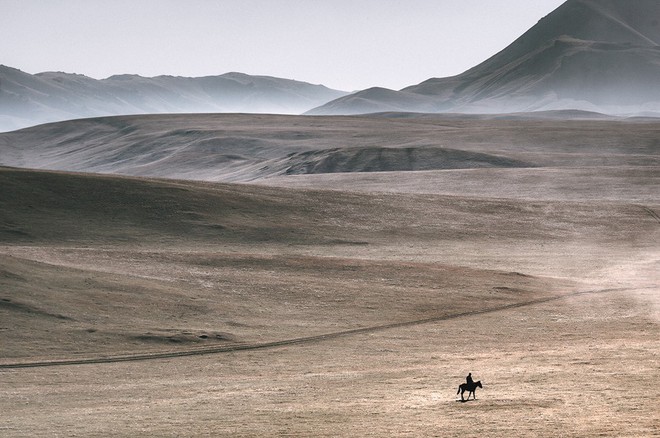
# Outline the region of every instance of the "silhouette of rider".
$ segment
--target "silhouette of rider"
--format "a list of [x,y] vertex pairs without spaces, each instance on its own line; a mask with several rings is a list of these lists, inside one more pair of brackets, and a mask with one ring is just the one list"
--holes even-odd
[[467,383],[468,387],[472,387],[474,384],[471,374],[471,371],[466,378]]

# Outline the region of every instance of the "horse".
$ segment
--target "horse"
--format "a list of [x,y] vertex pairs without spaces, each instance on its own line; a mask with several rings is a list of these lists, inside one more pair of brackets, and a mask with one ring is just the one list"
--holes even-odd
[[476,387],[483,388],[481,381],[478,381],[471,384],[465,383],[461,384],[458,389],[457,394],[461,393],[461,401],[466,401],[463,397],[464,392],[468,390],[468,401],[471,393],[472,395],[474,400],[476,400]]

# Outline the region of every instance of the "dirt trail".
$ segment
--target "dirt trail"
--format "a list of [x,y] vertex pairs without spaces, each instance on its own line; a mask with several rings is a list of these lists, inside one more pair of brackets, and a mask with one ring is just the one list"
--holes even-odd
[[642,208],[652,217],[659,223],[660,223],[660,217],[655,211],[648,207],[643,206]]
[[105,364],[121,362],[140,361],[215,354],[251,350],[266,349],[284,346],[314,343],[346,336],[369,333],[384,330],[406,327],[455,319],[519,308],[585,295],[600,294],[640,289],[640,288],[614,288],[580,291],[495,307],[423,319],[348,330],[313,336],[261,343],[238,344],[196,349],[117,356],[26,362],[0,364],[0,369],[14,369],[74,365]]

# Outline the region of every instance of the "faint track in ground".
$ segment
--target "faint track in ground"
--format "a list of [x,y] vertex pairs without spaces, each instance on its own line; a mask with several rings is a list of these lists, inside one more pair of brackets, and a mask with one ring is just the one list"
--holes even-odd
[[319,342],[347,336],[363,334],[392,329],[409,327],[419,325],[491,313],[546,303],[579,296],[609,293],[637,289],[647,289],[651,287],[643,288],[616,288],[582,291],[575,292],[495,307],[410,321],[347,330],[318,335],[271,342],[229,345],[178,351],[159,352],[130,355],[44,361],[24,362],[0,364],[0,369],[14,369],[73,365],[104,364],[195,356],[264,349]]
[[652,217],[659,223],[660,223],[660,217],[655,211],[648,207],[642,206],[643,209]]

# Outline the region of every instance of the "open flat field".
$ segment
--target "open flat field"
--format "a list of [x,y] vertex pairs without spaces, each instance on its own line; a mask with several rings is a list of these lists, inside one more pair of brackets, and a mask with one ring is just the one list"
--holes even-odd
[[[559,121],[457,120],[412,119],[300,118],[233,116],[225,118],[224,134],[242,145],[236,132],[261,123],[263,132],[252,131],[253,144],[268,140],[272,170],[254,158],[243,170],[204,171],[215,179],[252,181],[246,184],[73,173],[85,164],[86,150],[70,140],[47,144],[36,128],[20,141],[21,131],[2,138],[3,154],[26,165],[55,155],[64,164],[65,142],[75,168],[58,171],[0,168],[0,435],[10,437],[92,436],[458,436],[659,436],[660,302],[660,213],[657,124],[614,121],[570,122],[562,132]],[[427,168],[406,169],[406,154],[373,151],[379,136],[394,149],[406,125],[414,139],[413,154],[450,146],[453,151]],[[484,384],[475,401],[461,403],[456,391],[469,371]],[[124,135],[105,132],[108,150],[124,147],[127,169],[134,151]],[[173,121],[147,117],[135,123],[145,143],[150,136],[144,120],[160,129]],[[304,147],[283,148],[296,128],[303,134]],[[211,116],[191,117],[190,124],[208,124]],[[170,153],[177,142],[159,132]],[[154,163],[150,168],[164,178],[167,167]],[[345,147],[330,147],[334,137]]]

